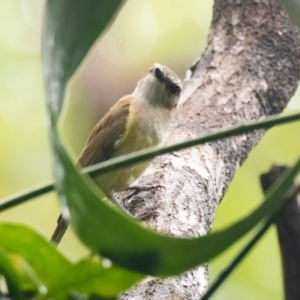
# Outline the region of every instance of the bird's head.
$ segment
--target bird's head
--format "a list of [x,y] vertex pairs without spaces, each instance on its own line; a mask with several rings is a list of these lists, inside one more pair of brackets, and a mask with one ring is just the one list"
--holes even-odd
[[182,88],[182,82],[178,75],[164,65],[158,64],[156,63],[149,71],[147,75],[139,81],[137,86],[134,92],[148,101],[154,106],[156,106],[168,109],[172,109],[176,107],[179,99]]

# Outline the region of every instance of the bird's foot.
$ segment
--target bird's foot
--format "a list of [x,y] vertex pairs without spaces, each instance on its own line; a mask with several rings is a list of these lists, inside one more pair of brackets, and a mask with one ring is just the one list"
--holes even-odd
[[126,197],[122,199],[123,204],[125,204],[134,196],[140,193],[140,192],[154,190],[165,189],[165,187],[161,185],[154,185],[156,186],[144,187],[134,186],[126,188],[124,191],[134,191]]
[[159,215],[159,213],[155,211],[148,211],[150,212],[146,212],[138,216],[138,219],[141,221],[146,221],[152,219],[156,219]]

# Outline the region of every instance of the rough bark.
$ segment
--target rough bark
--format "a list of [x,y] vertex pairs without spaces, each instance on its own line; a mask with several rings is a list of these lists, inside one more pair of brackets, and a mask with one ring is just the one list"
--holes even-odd
[[[300,72],[300,54],[299,39],[296,28],[290,24],[286,16],[280,8],[276,0],[215,0],[213,17],[207,46],[200,60],[190,69],[177,112],[173,120],[167,144],[173,143],[245,122],[281,112],[297,88]],[[163,185],[167,190],[144,192],[133,199],[127,208],[134,216],[139,216],[146,212],[155,211],[157,216],[145,221],[145,225],[165,234],[177,236],[194,237],[207,234],[211,228],[216,209],[236,171],[265,132],[262,130],[172,153],[156,158],[151,166],[137,183],[141,186]],[[207,289],[208,281],[208,265],[205,264],[176,277],[163,280],[149,277],[121,295],[118,299],[173,299],[199,299]]]

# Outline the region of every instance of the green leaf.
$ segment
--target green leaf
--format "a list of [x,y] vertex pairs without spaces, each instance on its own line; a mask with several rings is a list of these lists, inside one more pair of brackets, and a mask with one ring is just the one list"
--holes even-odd
[[[29,277],[41,295],[41,299],[66,299],[67,295],[74,291],[85,294],[94,294],[105,297],[111,297],[115,296],[141,279],[142,275],[125,270],[117,266],[104,267],[100,259],[87,260],[83,260],[77,263],[72,263],[63,256],[54,246],[33,230],[26,226],[8,223],[0,223],[1,248],[0,249],[0,270],[4,269],[9,276],[10,282],[14,283],[21,278],[20,273],[23,272],[27,274],[25,281]],[[23,259],[31,266],[32,270],[26,265],[14,262],[11,266],[6,264],[13,262],[14,258],[10,258],[10,262],[6,259],[5,252],[11,256],[17,255]],[[23,289],[23,282],[20,283]]]
[[37,293],[38,291],[43,292],[45,291],[45,287],[41,281],[39,280],[34,271],[24,258],[16,254],[14,254],[10,252],[9,255],[10,261],[18,277],[20,285],[20,288],[24,291],[25,297],[26,299],[26,293],[30,292],[31,293]]
[[121,5],[122,0],[91,0],[87,1],[81,0],[47,0],[45,7],[45,25],[43,37],[43,58],[46,80],[49,79],[46,85],[46,89],[49,108],[52,113],[50,118],[57,121],[61,111],[66,84],[77,68],[99,35],[106,29],[107,25]]
[[65,154],[60,152],[63,163],[68,170],[68,175],[64,179],[64,185],[66,189],[66,197],[71,216],[71,223],[75,231],[84,243],[94,250],[109,258],[113,261],[125,267],[156,276],[171,276],[180,273],[209,260],[216,256],[229,247],[237,240],[248,232],[264,218],[277,211],[282,204],[283,196],[290,186],[300,167],[300,159],[292,170],[285,174],[284,180],[267,197],[264,203],[248,217],[221,231],[196,239],[182,239],[159,235],[136,224],[133,220],[122,213],[117,209],[111,209],[104,201],[99,201],[97,196],[98,190],[91,184],[87,178],[81,176],[77,173]]
[[[77,173],[61,142],[56,128],[63,101],[67,81],[81,61],[82,57],[77,55],[80,47],[86,52],[88,48],[93,42],[91,38],[88,43],[83,37],[84,33],[78,35],[75,29],[81,24],[87,31],[92,30],[97,22],[106,23],[96,18],[92,11],[89,12],[88,20],[79,15],[70,19],[68,35],[63,38],[59,38],[64,28],[65,20],[61,21],[60,14],[52,8],[56,5],[59,10],[62,5],[66,11],[74,9],[69,0],[53,0],[48,3],[46,14],[46,23],[44,39],[44,66],[46,78],[46,92],[51,130],[51,138],[55,163],[54,170],[59,195],[62,202],[67,204],[70,212],[72,226],[83,242],[93,250],[98,252],[125,267],[156,276],[169,276],[177,274],[211,259],[229,247],[238,239],[250,230],[265,217],[277,210],[282,203],[283,196],[291,184],[300,167],[300,159],[293,169],[286,174],[281,184],[270,194],[262,205],[248,217],[228,228],[208,236],[194,239],[183,239],[163,236],[139,226],[134,219],[123,213],[112,204],[104,200],[105,196],[87,176],[82,176]],[[107,2],[97,1],[100,9],[105,10]],[[84,8],[86,1],[77,0],[76,3]],[[100,34],[104,28],[100,26],[96,28]],[[78,47],[67,47],[71,42]],[[109,20],[112,14],[108,14],[105,20]],[[49,9],[49,3],[52,3],[53,7]]]
[[[57,251],[58,250],[41,236],[27,226],[8,223],[0,223],[1,248],[9,253],[16,254],[23,258],[30,265],[41,282],[47,286],[51,285],[60,278],[67,268],[70,268],[72,264],[61,254]],[[39,290],[43,290],[44,286],[40,286]]]
[[22,291],[21,291],[19,279],[17,274],[14,269],[13,265],[12,265],[9,257],[5,251],[0,248],[0,275],[3,274],[6,281],[7,287],[8,288],[9,296],[10,297],[15,300],[22,300],[24,299]]
[[73,294],[67,299],[70,300],[117,300],[117,298],[115,297],[108,297],[110,298],[104,297],[106,298],[94,295],[84,297],[83,295],[77,294]]
[[79,262],[66,271],[63,277],[58,281],[53,286],[49,287],[48,293],[41,299],[66,299],[71,292],[75,290],[80,293],[89,295],[91,294],[96,295],[100,295],[105,298],[110,298],[117,295],[121,292],[127,289],[144,277],[141,274],[133,273],[114,265],[105,268],[102,261],[98,259],[89,260],[83,260]]

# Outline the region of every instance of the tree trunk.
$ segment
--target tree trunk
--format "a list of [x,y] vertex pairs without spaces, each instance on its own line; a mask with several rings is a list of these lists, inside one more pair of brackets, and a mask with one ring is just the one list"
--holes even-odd
[[[213,15],[207,46],[201,58],[189,71],[178,108],[173,120],[167,143],[170,144],[230,127],[237,124],[259,119],[269,115],[280,113],[285,107],[297,88],[300,72],[300,47],[298,32],[290,23],[276,0],[215,0]],[[127,208],[134,216],[140,216],[147,212],[156,212],[144,224],[162,233],[175,236],[194,237],[207,234],[211,228],[216,209],[223,197],[236,171],[265,132],[261,129],[254,132],[172,153],[156,158],[151,166],[139,180],[137,185],[144,186],[163,185],[166,189],[143,192],[133,199]],[[205,264],[178,276],[162,280],[149,277],[121,295],[118,299],[153,299],[157,300],[198,299],[204,294],[208,285],[208,265]]]

